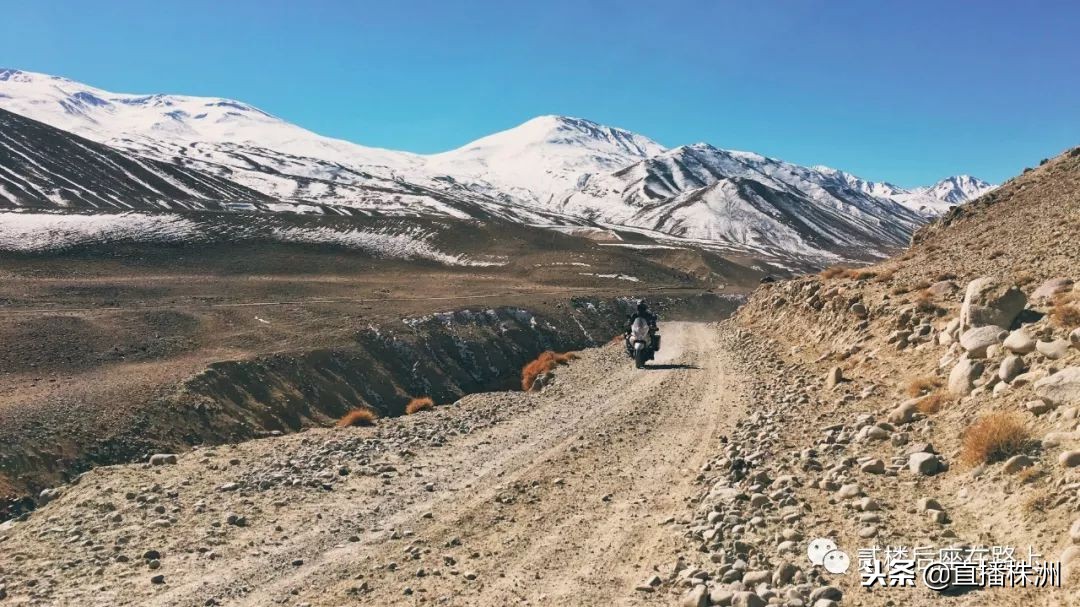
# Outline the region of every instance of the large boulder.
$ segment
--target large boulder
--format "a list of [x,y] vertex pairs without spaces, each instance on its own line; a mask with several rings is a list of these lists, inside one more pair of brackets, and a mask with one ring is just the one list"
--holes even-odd
[[680,604],[683,607],[707,607],[709,604],[708,590],[705,585],[697,585],[690,590],[683,598]]
[[1017,329],[1009,334],[1003,343],[1004,348],[1015,354],[1027,354],[1033,352],[1036,347],[1036,340],[1024,329]]
[[1008,332],[999,327],[994,325],[970,328],[961,335],[960,340],[960,344],[971,358],[985,358],[989,347],[1000,343],[1008,336]]
[[739,591],[734,594],[731,603],[732,607],[766,607],[766,601],[753,592],[747,591]]
[[1037,342],[1036,347],[1037,351],[1048,359],[1053,360],[1057,360],[1063,358],[1068,355],[1070,346],[1069,342],[1063,339],[1055,339],[1057,340],[1045,341],[1041,340]]
[[910,422],[917,410],[919,399],[910,399],[903,402],[894,409],[888,416],[888,421],[893,424],[904,424]]
[[1009,286],[992,277],[984,277],[972,281],[967,287],[960,314],[960,329],[961,333],[970,328],[991,325],[1005,328],[1009,327],[1026,306],[1027,300],[1023,292],[1015,286]]
[[950,296],[960,289],[955,282],[951,280],[944,280],[935,283],[926,289],[932,296],[939,298]]
[[1034,386],[1035,394],[1046,402],[1054,406],[1073,405],[1080,404],[1080,367],[1073,367],[1066,368],[1056,373],[1035,382]]
[[1014,355],[1009,355],[1002,360],[999,366],[998,376],[1003,382],[1010,383],[1025,370],[1023,360],[1020,356]]
[[948,388],[949,392],[957,396],[966,396],[971,393],[974,388],[974,382],[982,375],[984,368],[982,363],[972,360],[966,357],[962,357],[955,365],[950,374],[948,382]]
[[918,475],[929,476],[935,475],[942,470],[942,465],[941,461],[936,455],[929,453],[914,453],[909,456],[909,467],[910,471]]
[[835,387],[844,380],[841,367],[832,367],[827,374],[825,380],[825,384],[826,388],[831,389]]
[[1068,278],[1055,278],[1046,281],[1037,288],[1032,294],[1031,301],[1040,302],[1044,302],[1050,300],[1057,294],[1069,291],[1073,287],[1074,281]]

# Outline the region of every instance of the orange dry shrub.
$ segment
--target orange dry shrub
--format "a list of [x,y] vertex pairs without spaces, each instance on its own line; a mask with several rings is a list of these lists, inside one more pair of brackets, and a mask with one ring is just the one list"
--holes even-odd
[[961,460],[972,466],[1004,460],[1025,450],[1031,439],[1031,434],[1022,417],[1014,412],[996,412],[982,416],[966,429],[962,437]]
[[522,390],[527,392],[531,391],[537,377],[552,370],[557,366],[566,364],[579,357],[574,353],[558,353],[551,351],[545,351],[537,358],[523,367],[522,372]]
[[940,379],[930,376],[920,376],[909,380],[905,388],[905,392],[908,396],[913,398],[921,396],[930,392],[934,389],[940,387],[942,383]]
[[1053,306],[1050,312],[1051,320],[1057,327],[1066,328],[1080,327],[1080,296],[1075,292],[1057,294],[1053,301]]
[[412,398],[408,404],[407,404],[405,409],[406,413],[410,415],[421,411],[433,409],[435,405],[433,400],[429,397]]
[[337,427],[368,426],[373,426],[378,418],[378,415],[372,410],[366,407],[359,407],[349,412],[340,419],[337,423]]
[[947,404],[955,400],[947,391],[939,390],[922,398],[916,404],[916,409],[920,412],[927,415],[937,413]]
[[889,267],[878,272],[874,280],[875,282],[879,283],[883,283],[892,281],[896,272],[896,267]]
[[934,300],[933,294],[927,289],[923,289],[918,292],[914,299],[915,306],[918,311],[926,313],[937,313],[942,309]]
[[856,280],[865,280],[877,277],[878,271],[866,268],[861,268],[859,269],[855,269],[845,270],[844,277]]
[[838,277],[844,274],[848,270],[841,266],[832,266],[825,269],[818,274],[821,278],[826,280]]

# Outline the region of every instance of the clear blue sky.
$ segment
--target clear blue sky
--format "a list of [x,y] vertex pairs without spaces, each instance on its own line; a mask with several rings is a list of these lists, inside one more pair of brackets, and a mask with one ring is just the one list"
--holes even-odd
[[48,1],[0,0],[0,66],[59,74],[117,92],[161,92],[236,97],[312,130],[363,144],[422,152],[442,151],[541,114],[570,114],[641,132],[669,146],[704,141],[721,147],[750,150],[804,164],[828,164],[863,176],[911,186],[963,171],[996,182],[1080,142],[1080,2],[797,0],[771,2],[681,1],[405,1],[356,2],[252,0],[150,2],[146,0]]

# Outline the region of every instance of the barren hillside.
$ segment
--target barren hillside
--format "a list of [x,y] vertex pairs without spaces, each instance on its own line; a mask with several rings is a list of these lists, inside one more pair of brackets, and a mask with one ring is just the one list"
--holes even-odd
[[[1013,546],[1065,564],[1066,574],[1076,570],[1080,547],[1080,427],[1080,246],[1080,149],[1074,149],[1004,184],[1001,188],[951,212],[916,235],[912,248],[902,256],[868,268],[831,268],[818,275],[766,286],[756,291],[735,319],[736,325],[769,344],[786,359],[822,378],[810,387],[828,401],[816,419],[795,423],[807,436],[790,444],[798,461],[819,460],[825,471],[814,475],[813,490],[852,514],[838,533],[846,545]],[[1067,595],[1005,589],[962,593],[971,604],[1011,604],[1020,596],[1046,604],[1076,604],[1076,576],[1070,573]],[[846,493],[850,492],[876,503],[873,513]],[[868,597],[901,596],[881,591]]]

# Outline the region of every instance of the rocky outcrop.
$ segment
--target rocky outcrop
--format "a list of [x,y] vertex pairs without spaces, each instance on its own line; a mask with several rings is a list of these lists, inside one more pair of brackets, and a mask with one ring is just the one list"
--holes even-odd
[[960,328],[961,334],[971,328],[991,325],[1008,329],[1025,306],[1028,300],[1023,292],[1018,288],[993,277],[984,277],[972,281],[967,287],[960,313]]

